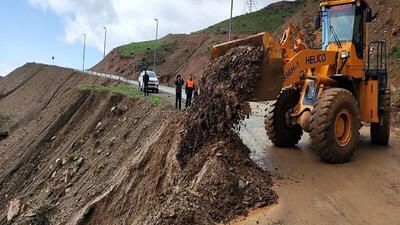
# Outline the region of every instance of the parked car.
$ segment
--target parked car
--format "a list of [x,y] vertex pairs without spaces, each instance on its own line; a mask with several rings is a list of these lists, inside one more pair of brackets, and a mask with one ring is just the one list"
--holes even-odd
[[[149,91],[154,91],[152,92],[158,93],[159,89],[159,82],[158,77],[154,71],[146,71],[149,76],[149,82],[148,87],[149,85]],[[139,87],[141,91],[144,91],[143,74],[144,76],[145,72],[144,70],[140,75],[138,79]]]

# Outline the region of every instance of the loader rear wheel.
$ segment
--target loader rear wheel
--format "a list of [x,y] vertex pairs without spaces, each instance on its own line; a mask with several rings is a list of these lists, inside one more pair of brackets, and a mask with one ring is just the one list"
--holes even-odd
[[321,159],[330,163],[342,163],[350,160],[354,153],[359,140],[360,119],[358,103],[351,93],[345,89],[337,88],[330,88],[332,89],[325,90],[317,100],[314,106],[311,121],[311,132],[312,148]]
[[268,136],[272,143],[278,147],[292,147],[296,145],[299,141],[303,133],[302,128],[298,125],[291,125],[289,115],[292,109],[297,105],[300,98],[300,92],[295,88],[286,88],[288,89],[283,89],[278,97],[275,101],[268,102],[267,105],[265,120],[265,126]]
[[377,145],[383,145],[385,146],[389,144],[390,133],[391,107],[391,97],[390,88],[385,89],[385,93],[381,98],[383,108],[382,112],[380,109],[380,122],[378,123],[372,123],[371,126],[370,131],[371,139],[371,143]]

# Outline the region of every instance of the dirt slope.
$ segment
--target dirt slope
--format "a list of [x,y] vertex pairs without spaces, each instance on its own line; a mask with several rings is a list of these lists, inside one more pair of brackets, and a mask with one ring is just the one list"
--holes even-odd
[[[193,107],[177,115],[169,117],[162,125],[161,131],[156,138],[150,138],[150,144],[136,150],[141,152],[126,164],[129,168],[128,174],[105,195],[92,202],[81,212],[81,216],[67,223],[74,224],[80,221],[84,224],[211,224],[232,219],[238,214],[246,214],[246,208],[259,207],[272,204],[276,201],[276,195],[271,190],[271,181],[268,173],[262,171],[249,158],[249,152],[233,129],[240,119],[241,105],[245,97],[252,92],[251,81],[241,76],[248,71],[248,76],[258,76],[262,58],[261,51],[247,47],[241,50],[233,51],[225,57],[209,65],[206,74],[200,85],[202,90]],[[248,92],[224,96],[205,91],[217,88],[226,90],[235,89],[249,84]],[[228,71],[232,55],[236,55],[236,67]],[[214,81],[224,75],[227,81],[223,84]],[[255,64],[253,70],[242,66],[249,63]],[[224,114],[227,107],[231,108],[231,114]],[[211,99],[216,100],[212,104]],[[217,116],[219,123],[215,121]]]
[[[76,87],[82,84],[117,85],[108,81],[63,68],[42,65],[36,70],[37,64],[28,64],[8,77],[11,83],[24,77],[26,81],[0,100],[0,110],[16,116],[9,121],[11,129],[8,137],[0,142],[0,224],[173,224],[210,224],[228,221],[239,215],[245,215],[248,209],[274,204],[278,196],[270,189],[272,185],[270,174],[260,169],[249,157],[249,150],[243,144],[234,130],[242,116],[243,99],[251,93],[253,84],[240,75],[257,76],[262,58],[261,51],[246,47],[230,53],[216,63],[208,65],[207,76],[200,86],[203,90],[223,89],[228,90],[233,94],[221,98],[219,105],[215,102],[208,107],[202,107],[216,97],[213,92],[203,91],[193,109],[180,113],[174,112],[168,103],[153,104],[146,98],[138,97],[130,98],[118,94],[90,91],[78,91]],[[208,123],[209,139],[197,132],[204,118]],[[233,55],[237,55],[235,68],[227,73]],[[227,80],[222,86],[214,81],[225,75]],[[244,85],[249,87],[247,92],[233,92]],[[200,114],[202,108],[215,110],[206,112],[206,119]],[[249,63],[254,64],[252,70],[243,66]],[[228,106],[231,114],[221,114]],[[29,70],[36,74],[20,75]],[[211,123],[218,117],[219,123]],[[11,212],[16,212],[14,217]]]
[[6,97],[6,96],[10,94],[24,84],[28,79],[32,77],[39,71],[44,67],[44,65],[38,64],[27,64],[29,65],[25,66],[19,68],[12,72],[7,76],[5,77],[0,80],[0,98]]

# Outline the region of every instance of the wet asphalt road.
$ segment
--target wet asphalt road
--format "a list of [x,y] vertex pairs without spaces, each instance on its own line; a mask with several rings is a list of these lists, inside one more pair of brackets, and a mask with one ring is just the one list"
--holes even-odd
[[267,137],[263,123],[264,117],[265,104],[251,103],[253,115],[243,122],[240,134],[244,142],[251,149],[251,158],[262,168],[271,172],[274,182],[274,189],[279,195],[278,205],[271,207],[250,212],[248,217],[239,219],[231,224],[313,224],[369,224],[373,225],[384,224],[400,224],[400,142],[398,137],[392,136],[389,147],[374,146],[370,145],[369,128],[365,126],[361,131],[361,140],[353,160],[349,163],[333,165],[322,162],[312,153],[310,139],[308,134],[303,135],[301,142],[296,149],[285,149],[274,147]]

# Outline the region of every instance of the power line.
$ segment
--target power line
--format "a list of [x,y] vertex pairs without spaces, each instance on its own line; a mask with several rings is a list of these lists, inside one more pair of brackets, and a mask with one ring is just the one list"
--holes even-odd
[[257,10],[258,8],[258,0],[244,0],[244,2],[243,9],[244,13],[251,13]]

